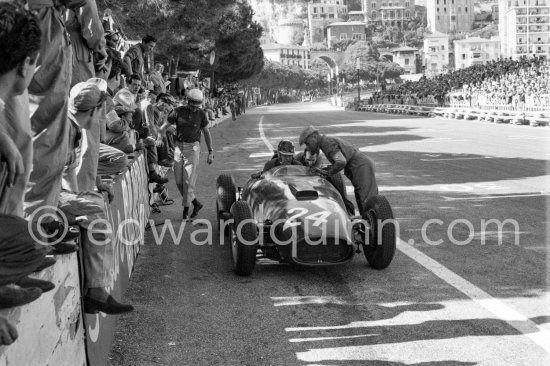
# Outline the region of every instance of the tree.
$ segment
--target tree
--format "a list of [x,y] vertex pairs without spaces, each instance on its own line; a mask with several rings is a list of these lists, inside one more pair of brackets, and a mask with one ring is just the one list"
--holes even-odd
[[[247,3],[236,0],[120,0],[105,0],[97,4],[101,8],[111,7],[115,18],[129,39],[140,40],[146,33],[155,36],[158,40],[155,52],[179,59],[181,65],[188,69],[201,69],[209,72],[214,71],[218,78],[233,80],[250,76],[260,71],[263,66],[263,54],[259,42],[263,29],[253,18],[252,8]],[[217,61],[214,67],[210,67],[208,55],[212,50],[216,51]]]

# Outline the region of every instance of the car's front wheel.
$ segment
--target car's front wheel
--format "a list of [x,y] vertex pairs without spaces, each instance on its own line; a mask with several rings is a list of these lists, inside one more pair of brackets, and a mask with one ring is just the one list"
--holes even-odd
[[258,232],[257,227],[252,217],[251,211],[247,202],[243,201],[236,201],[231,208],[233,222],[230,226],[231,249],[231,253],[234,265],[234,269],[237,274],[241,276],[249,276],[252,272],[255,266],[258,247]]
[[379,195],[370,198],[366,203],[363,219],[367,221],[370,227],[363,246],[364,253],[367,260],[371,267],[375,269],[383,269],[389,266],[394,256],[396,248],[396,231],[391,206],[384,196]]

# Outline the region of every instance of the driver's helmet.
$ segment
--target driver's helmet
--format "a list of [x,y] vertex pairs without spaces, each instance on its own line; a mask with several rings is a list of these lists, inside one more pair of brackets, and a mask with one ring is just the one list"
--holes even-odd
[[279,161],[282,165],[287,165],[291,164],[294,156],[294,152],[295,150],[294,145],[291,141],[287,140],[281,140],[278,146],[277,150]]

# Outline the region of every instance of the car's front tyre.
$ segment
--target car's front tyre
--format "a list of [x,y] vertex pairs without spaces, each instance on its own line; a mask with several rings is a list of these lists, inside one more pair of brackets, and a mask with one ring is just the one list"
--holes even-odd
[[231,208],[231,211],[234,222],[230,225],[231,253],[236,274],[243,276],[248,276],[252,273],[255,266],[258,247],[258,230],[252,216],[251,210],[247,202],[243,201],[236,201]]
[[384,196],[379,195],[370,198],[365,205],[365,211],[363,217],[369,224],[370,228],[363,247],[364,254],[370,266],[376,269],[383,269],[389,266],[394,256],[396,248],[396,232],[393,214],[390,204]]

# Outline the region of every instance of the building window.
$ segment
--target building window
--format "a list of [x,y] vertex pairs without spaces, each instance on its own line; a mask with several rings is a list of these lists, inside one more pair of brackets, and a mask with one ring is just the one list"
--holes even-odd
[[445,14],[447,12],[446,8],[445,6],[444,10]]
[[341,35],[340,33],[340,40],[345,40],[347,39],[347,35],[346,33],[342,33]]
[[393,3],[391,2],[389,2],[388,6],[391,7],[392,7]]
[[439,5],[439,0],[437,0],[437,5]]
[[443,0],[443,4],[446,5],[446,0]]
[[461,12],[461,7],[458,7],[458,12]]
[[323,8],[322,6],[320,12],[322,13],[326,12],[324,10],[324,6]]
[[376,15],[377,15],[376,11],[372,11],[371,16],[372,19],[376,19]]
[[329,16],[327,17],[331,18],[335,18],[335,15],[331,13],[327,15]]
[[465,60],[466,58],[466,54],[462,54],[462,59]]
[[454,15],[451,16],[451,21],[455,21],[456,20],[456,16]]
[[443,44],[441,47],[442,52],[443,51],[445,50],[445,46]]
[[376,7],[376,2],[372,2],[371,5],[371,6],[374,10]]
[[405,7],[410,7],[410,3],[408,1],[406,2],[405,3]]
[[410,14],[408,10],[406,11],[405,12],[405,18],[410,18]]
[[409,58],[405,58],[404,60],[405,62],[404,63],[405,65],[409,65]]
[[361,40],[362,38],[362,34],[360,33],[353,33],[352,35],[352,39],[355,40]]
[[439,21],[440,20],[440,16],[437,16],[437,20]]
[[465,13],[469,12],[468,11],[468,8],[466,6],[465,8]]

